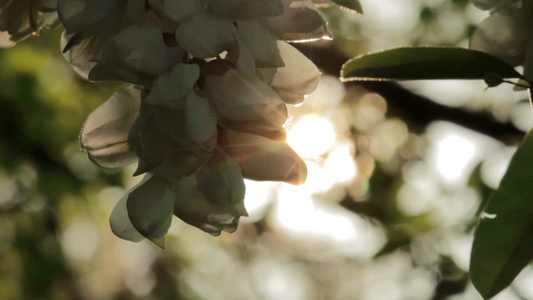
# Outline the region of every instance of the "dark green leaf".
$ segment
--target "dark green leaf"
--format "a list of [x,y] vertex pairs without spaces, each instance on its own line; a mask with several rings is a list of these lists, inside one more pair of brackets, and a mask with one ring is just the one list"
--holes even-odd
[[363,10],[359,0],[330,0],[334,3],[344,9],[358,13],[362,14],[363,12]]
[[361,80],[410,80],[433,79],[485,79],[487,74],[495,74],[503,78],[524,78],[511,65],[497,58],[482,52],[461,48],[439,47],[408,47],[392,49],[374,53],[362,55],[352,59],[343,65],[341,72],[341,80],[346,81]]
[[507,171],[498,188],[491,196],[486,207],[476,230],[471,256],[470,274],[472,282],[483,297],[489,298],[495,295],[508,286],[533,257],[533,131],[530,131],[514,155]]

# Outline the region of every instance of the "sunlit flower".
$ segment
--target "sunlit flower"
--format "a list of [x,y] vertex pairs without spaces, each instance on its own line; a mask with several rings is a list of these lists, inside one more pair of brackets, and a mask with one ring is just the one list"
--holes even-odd
[[111,216],[112,229],[119,237],[134,241],[147,238],[162,246],[173,215],[213,235],[236,231],[239,218],[248,215],[243,205],[244,193],[243,179],[278,181],[300,184],[304,182],[307,174],[306,165],[284,140],[286,136],[284,126],[288,118],[286,104],[298,104],[317,87],[320,73],[315,65],[295,48],[277,39],[306,41],[329,37],[326,24],[311,1],[273,0],[152,0],[145,2],[118,0],[59,0],[59,14],[67,29],[63,39],[64,55],[79,74],[91,80],[119,80],[139,85],[120,90],[88,117],[80,136],[82,148],[93,162],[103,167],[119,167],[138,161],[137,175],[147,173],[143,181],[123,197]]

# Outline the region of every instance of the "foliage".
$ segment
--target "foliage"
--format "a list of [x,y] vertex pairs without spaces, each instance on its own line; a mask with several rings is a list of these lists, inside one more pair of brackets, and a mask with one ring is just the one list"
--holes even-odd
[[[531,34],[526,32],[533,5],[533,1],[474,1],[474,4],[483,9],[492,9],[492,14],[476,30],[470,40],[470,47],[485,52],[456,48],[400,48],[356,57],[345,64],[341,72],[341,77],[345,80],[408,80],[433,79],[484,79],[489,87],[497,86],[507,78],[523,78],[531,86],[531,69],[533,58],[525,53],[532,52]],[[491,298],[508,286],[533,257],[531,226],[532,219],[530,200],[533,190],[531,190],[531,131],[525,138],[515,155],[498,189],[492,194],[483,212],[476,231],[471,256],[470,276],[472,281],[480,293],[486,298]],[[519,74],[512,66],[524,63],[524,75]]]

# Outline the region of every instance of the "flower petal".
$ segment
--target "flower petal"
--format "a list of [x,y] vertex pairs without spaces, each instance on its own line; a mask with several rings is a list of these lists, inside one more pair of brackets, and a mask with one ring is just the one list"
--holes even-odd
[[176,105],[177,100],[181,100],[193,92],[193,87],[200,75],[200,67],[196,64],[182,64],[180,63],[173,68],[171,72],[164,73],[157,77],[153,82],[151,90],[144,103],[163,105]]
[[142,181],[125,194],[115,206],[110,216],[110,225],[112,230],[115,235],[125,240],[133,241],[134,242],[138,242],[144,239],[144,236],[137,231],[131,222],[128,214],[127,203],[129,197],[131,192],[136,189],[142,184],[148,180],[151,176],[145,176]]
[[188,135],[194,142],[201,143],[206,141],[217,132],[217,118],[213,109],[211,108],[207,99],[199,96],[192,92],[187,99],[185,105],[185,128]]
[[[88,81],[89,74],[91,70],[96,64],[95,62],[91,61],[101,43],[101,38],[94,37],[92,38],[88,38],[82,41],[77,45],[73,46],[67,51],[63,53],[63,58],[72,65],[73,68],[76,73]],[[61,37],[61,49],[65,48],[68,42],[69,38],[64,31]]]
[[165,16],[174,21],[181,22],[189,18],[204,9],[205,2],[200,0],[149,0],[151,8],[155,9],[158,14],[162,16]]
[[252,53],[249,48],[244,42],[237,32],[235,35],[237,41],[228,51],[228,56],[227,54],[226,59],[238,68],[240,72],[247,76],[251,76],[255,75],[256,70],[255,59]]
[[238,34],[242,40],[249,48],[256,61],[256,66],[266,68],[281,67],[285,65],[280,55],[280,52],[277,46],[275,37],[268,29],[266,26],[257,20],[245,21],[237,22],[238,28]]
[[195,15],[181,24],[176,31],[176,38],[180,46],[192,54],[194,57],[204,59],[217,56],[222,52],[230,48],[235,43],[235,39],[232,33],[233,26],[229,20],[218,17],[205,12],[202,12]]
[[523,18],[519,9],[506,9],[508,10],[497,11],[487,18],[476,28],[470,40],[470,48],[476,50],[488,53],[515,65],[522,63],[524,57],[527,44],[527,32]]
[[285,67],[278,68],[271,83],[272,88],[277,92],[286,103],[293,104],[298,104],[303,102],[306,95],[307,95],[314,91],[318,84],[320,79],[320,72],[313,62],[311,61],[297,49],[287,43],[278,40],[278,45],[282,57],[286,64]]
[[206,167],[202,168],[193,176],[184,178],[177,183],[175,189],[176,198],[174,211],[175,215],[184,221],[204,231],[213,235],[219,235],[222,230],[229,232],[233,232],[237,229],[239,218],[248,215],[243,205],[245,187],[241,171],[234,158],[228,157],[222,150],[218,149]]
[[100,34],[111,28],[118,28],[121,24],[122,18],[116,16],[121,16],[126,8],[127,2],[112,0],[58,0],[57,13],[68,34],[72,36],[65,48],[66,51],[84,39],[91,36]]
[[310,0],[283,0],[284,4],[284,14],[276,17],[265,18],[263,22],[271,31],[281,39],[292,42],[303,42],[314,41],[322,39],[331,39],[332,36],[327,27],[327,24]]
[[236,70],[229,70],[222,76],[211,75],[207,76],[204,86],[204,90],[208,93],[211,102],[219,115],[219,124],[247,132],[267,132],[278,131],[284,124],[288,118],[286,106],[279,96],[269,87],[263,82],[255,76],[251,77],[245,76]]
[[218,14],[224,14],[228,12],[237,6],[241,4],[247,0],[206,0],[206,1],[211,9],[213,10]]
[[297,185],[301,184],[305,181],[307,174],[307,169],[303,160],[290,147],[287,143],[273,140],[260,136],[223,129],[220,142],[225,151],[230,155],[237,158],[241,167],[244,177],[249,179],[261,181],[283,181]]
[[230,17],[235,20],[243,20],[254,19],[258,18],[279,16],[284,13],[282,2],[281,0],[248,0],[241,3],[233,8],[229,14]]
[[135,229],[145,237],[153,241],[164,249],[164,240],[161,242],[170,227],[172,220],[175,196],[173,186],[168,182],[156,176],[152,176],[136,188],[130,192],[127,201],[127,209],[129,218]]
[[[168,128],[161,128],[165,122],[174,120],[174,118],[169,118],[168,113],[173,113],[170,111],[158,110],[154,108],[146,111],[136,120],[130,132],[130,139],[134,141],[135,145],[135,152],[139,160],[139,164],[134,176],[150,171],[160,165],[171,156],[174,151],[176,150],[169,132],[171,126],[165,126]],[[167,114],[159,114],[162,112],[167,112]]]
[[[177,62],[181,56],[182,52],[178,47],[168,47],[164,42],[162,33],[159,27],[152,25],[133,25],[128,27],[102,44],[95,56],[94,60],[98,63],[90,73],[89,78],[96,81],[114,79],[126,80],[135,84],[140,81],[145,82],[147,77],[152,79],[164,72],[171,69]],[[106,74],[111,71],[111,75]],[[139,80],[134,80],[139,76]]]
[[136,161],[136,157],[128,138],[129,131],[138,115],[140,107],[140,91],[131,86],[118,91],[109,99],[97,108],[90,114],[85,122],[80,135],[81,149],[88,153],[90,159],[97,165],[108,168],[115,168],[124,166],[132,163]]
[[0,31],[0,48],[7,48],[11,47],[15,45],[15,42],[11,40],[11,36],[8,32],[4,31]]

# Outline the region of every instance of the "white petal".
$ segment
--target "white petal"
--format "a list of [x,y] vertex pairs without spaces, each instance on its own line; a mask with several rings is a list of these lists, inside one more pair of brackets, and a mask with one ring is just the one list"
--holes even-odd
[[223,14],[228,12],[239,5],[246,0],[206,0],[210,8],[214,10],[217,14]]
[[154,80],[150,93],[145,100],[145,103],[164,105],[173,105],[182,106],[176,103],[180,100],[192,93],[194,85],[198,79],[200,74],[200,67],[196,64],[182,64],[180,63],[173,68],[171,72],[163,73]]
[[94,60],[98,63],[93,69],[89,75],[90,80],[102,80],[117,79],[130,82],[137,84],[140,82],[145,86],[147,81],[150,83],[153,78],[166,71],[171,70],[181,56],[182,52],[178,47],[168,47],[164,42],[162,33],[159,27],[152,25],[132,25],[123,30],[102,44],[95,56]]
[[284,65],[277,46],[275,37],[273,35],[264,25],[257,20],[251,20],[247,21],[242,21],[237,23],[238,27],[238,33],[242,40],[249,48],[256,61],[257,67],[280,67]]
[[247,76],[251,76],[255,75],[256,70],[255,59],[249,48],[243,41],[237,32],[235,35],[237,42],[228,50],[228,54],[225,59],[229,61],[235,65],[236,65],[240,72]]
[[314,7],[310,0],[295,1],[289,0],[284,0],[285,7],[285,11],[282,16],[266,18],[262,21],[270,28],[270,30],[282,39],[287,41],[298,42],[302,42],[313,41],[323,39],[331,39],[332,37],[327,27],[327,23],[323,19],[319,12]]
[[508,9],[510,10],[498,11],[496,12],[482,22],[475,30],[470,40],[470,48],[476,50],[484,52],[500,58],[514,64],[520,64],[523,59],[527,42],[527,32],[524,21],[518,9]]
[[11,35],[6,31],[0,31],[0,48],[7,48],[11,47],[16,44],[11,39]]
[[222,52],[230,48],[235,43],[235,39],[232,33],[233,26],[230,21],[204,12],[195,15],[181,24],[176,31],[176,38],[180,46],[189,52],[195,57],[203,59],[217,56]]
[[136,161],[136,157],[130,146],[128,139],[128,134],[135,120],[139,114],[140,104],[140,91],[131,86],[118,91],[109,99],[97,108],[90,114],[85,122],[80,135],[81,148],[88,153],[92,161],[103,167],[112,168],[121,167],[132,163]]
[[217,132],[217,121],[216,114],[210,106],[208,100],[202,97],[197,96],[195,93],[191,93],[186,101],[185,108],[185,127],[188,135],[194,142],[201,143],[206,141]]
[[204,88],[208,93],[211,101],[219,115],[219,121],[228,126],[239,128],[241,130],[275,131],[281,128],[287,119],[287,111],[284,103],[278,95],[268,86],[256,77],[246,77],[236,70],[228,70],[224,75],[220,76],[213,75],[207,76]]
[[134,70],[140,71],[149,75],[156,76],[173,66],[176,59],[177,54],[167,47],[164,42],[161,31],[158,27],[151,25],[133,25],[128,27],[112,38],[107,49],[108,53],[104,53],[104,62],[113,63],[123,63]]
[[245,187],[242,172],[237,160],[234,157],[228,156],[221,148],[216,148],[210,160],[207,164],[205,168],[200,169],[197,175],[198,186],[206,197],[211,203],[230,203],[235,204],[243,201],[245,192]]
[[268,139],[260,136],[223,129],[222,134],[221,143],[225,151],[230,155],[237,158],[241,167],[244,177],[254,180],[265,181],[284,181],[296,185],[301,184],[305,181],[307,174],[307,169],[304,162],[290,147],[287,143]]
[[234,232],[237,228],[239,217],[247,215],[246,211],[243,206],[244,194],[244,184],[240,168],[233,158],[227,157],[223,151],[218,150],[207,166],[201,169],[193,176],[184,178],[177,183],[175,189],[176,199],[174,213],[182,220],[200,229],[213,235],[219,235],[222,230],[229,232]]
[[159,240],[165,236],[171,224],[173,213],[175,195],[174,190],[172,185],[156,176],[153,176],[129,193],[127,204],[127,208],[129,219],[137,231],[150,240]]
[[138,184],[124,195],[116,205],[113,210],[110,217],[110,222],[111,228],[114,234],[123,239],[131,241],[136,242],[143,240],[144,238],[135,228],[131,222],[128,215],[127,202],[129,196],[131,192],[149,179],[151,175],[144,177],[142,182]]
[[[82,41],[77,45],[75,45],[65,52],[63,54],[64,59],[71,64],[75,72],[88,81],[88,77],[91,70],[96,64],[95,62],[91,61],[101,43],[101,39],[95,37],[93,38],[89,38]],[[61,49],[64,49],[69,39],[64,31],[61,37]]]
[[244,1],[241,4],[234,7],[228,15],[233,19],[238,19],[243,20],[277,16],[283,14],[283,6],[281,0],[250,0]]
[[180,22],[190,17],[204,9],[205,4],[204,1],[198,0],[164,0],[164,7],[166,15],[172,20]]
[[285,62],[285,67],[278,68],[271,83],[272,88],[277,92],[286,103],[293,104],[298,104],[303,102],[306,95],[310,94],[317,86],[320,79],[320,72],[313,62],[311,61],[297,49],[287,43],[278,40],[278,45],[282,57]]
[[[139,164],[134,176],[150,171],[160,165],[171,156],[175,150],[171,134],[180,135],[171,130],[172,124],[179,122],[173,118],[168,116],[173,112],[151,107],[149,110],[144,112],[135,122],[132,128],[130,135],[134,141],[136,154],[139,158]],[[165,128],[162,128],[166,122]]]
[[145,19],[146,15],[145,4],[145,0],[128,0],[124,13],[124,25],[127,26],[136,24],[138,25],[143,23]]
[[115,29],[122,25],[122,18],[120,17],[124,12],[127,3],[116,0],[58,0],[57,12],[66,30],[67,34],[72,34],[72,37],[67,45],[66,51],[72,46],[77,44],[82,40],[88,37],[100,34],[111,29]]

